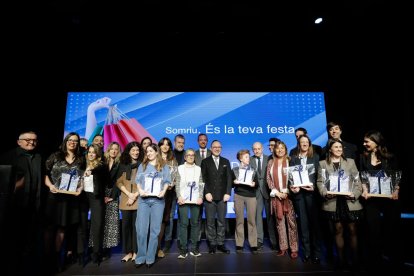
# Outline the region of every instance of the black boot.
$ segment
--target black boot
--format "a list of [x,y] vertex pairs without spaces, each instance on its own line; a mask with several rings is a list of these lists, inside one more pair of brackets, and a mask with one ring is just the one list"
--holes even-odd
[[55,252],[55,261],[56,271],[59,273],[63,271],[63,262],[60,252]]
[[79,266],[83,266],[83,258],[84,254],[82,253],[78,253],[77,258],[77,262]]
[[101,257],[99,253],[95,252],[92,255],[92,262],[98,266],[100,265],[101,261]]

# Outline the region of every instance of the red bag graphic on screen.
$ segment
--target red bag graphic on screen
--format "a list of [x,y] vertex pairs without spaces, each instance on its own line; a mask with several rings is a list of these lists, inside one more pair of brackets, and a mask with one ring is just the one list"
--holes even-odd
[[104,147],[105,151],[108,145],[112,142],[117,142],[121,145],[120,146],[123,150],[128,143],[128,139],[127,138],[122,131],[117,123],[114,124],[104,125]]
[[119,126],[129,141],[139,141],[139,142],[145,137],[150,137],[153,142],[156,142],[155,138],[134,118],[129,118],[131,119],[122,119],[118,122]]
[[154,143],[156,141],[154,138],[135,118],[130,118],[128,117],[118,109],[116,105],[110,107],[107,116],[103,129],[104,143],[104,150],[106,150],[108,146],[111,142],[118,142],[123,150],[129,142],[136,141],[140,142],[144,137],[150,137]]

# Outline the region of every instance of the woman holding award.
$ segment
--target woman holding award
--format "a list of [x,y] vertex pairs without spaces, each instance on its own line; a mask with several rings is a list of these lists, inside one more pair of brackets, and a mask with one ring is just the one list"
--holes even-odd
[[312,260],[312,263],[316,264],[320,263],[321,252],[320,243],[320,230],[318,217],[320,205],[320,198],[316,186],[317,170],[319,163],[319,155],[314,152],[310,138],[305,134],[298,137],[295,153],[291,158],[290,165],[290,172],[292,176],[300,176],[294,178],[289,188],[292,192],[292,199],[296,214],[298,215],[299,233],[301,241],[302,261],[305,262]]
[[47,173],[45,177],[45,183],[51,192],[48,195],[46,209],[46,216],[48,227],[45,238],[46,242],[46,251],[49,251],[49,244],[54,242],[55,258],[58,271],[62,270],[63,263],[60,257],[63,242],[69,229],[72,233],[76,233],[76,228],[80,220],[80,212],[79,199],[77,196],[82,191],[80,180],[83,173],[82,169],[84,165],[84,161],[83,157],[80,153],[80,149],[79,142],[80,138],[77,133],[72,132],[66,135],[58,151],[52,154],[46,161],[46,167]]
[[175,180],[176,186],[177,201],[179,205],[178,209],[179,215],[179,222],[180,228],[179,235],[180,245],[178,258],[183,259],[187,257],[188,215],[189,210],[190,212],[190,221],[191,227],[190,238],[192,245],[190,252],[191,255],[197,257],[201,256],[199,249],[198,239],[200,228],[199,220],[200,212],[200,206],[203,202],[203,197],[204,185],[201,172],[201,168],[195,164],[195,151],[192,149],[187,149],[184,154],[185,163],[178,167],[178,173]]
[[139,195],[137,186],[135,181],[137,173],[138,167],[140,164],[139,158],[140,154],[140,143],[136,141],[132,141],[126,145],[126,146],[120,157],[120,168],[119,170],[121,174],[116,183],[117,187],[121,192],[119,203],[119,209],[121,210],[122,218],[121,230],[122,234],[122,246],[123,250],[126,255],[120,261],[124,263],[131,260],[134,261],[138,250],[137,245],[137,233],[135,224],[137,216],[138,198]]
[[244,242],[244,207],[246,204],[246,209],[248,229],[248,238],[251,251],[253,254],[257,254],[257,238],[256,215],[256,190],[258,186],[258,180],[256,171],[250,167],[250,153],[248,149],[238,151],[237,158],[240,162],[240,167],[233,168],[234,190],[234,205],[236,216],[236,227],[235,232],[236,250],[237,254],[243,252]]
[[[279,238],[279,244],[280,250],[277,254],[277,256],[284,256],[289,248],[291,249],[290,255],[292,259],[296,259],[298,256],[298,237],[296,220],[296,216],[292,202],[289,198],[288,181],[288,173],[289,159],[286,144],[281,141],[277,141],[273,149],[273,159],[268,161],[267,172],[267,182],[271,191],[270,196],[272,199],[271,203],[272,211],[276,217],[276,226]],[[288,227],[286,229],[286,223]]]
[[[369,250],[368,254],[370,267],[380,269],[382,261],[381,250],[381,244],[385,245],[386,254],[393,264],[398,264],[400,257],[399,252],[400,220],[401,216],[399,198],[399,185],[401,174],[395,169],[399,168],[393,155],[388,150],[383,136],[378,130],[370,130],[364,136],[364,142],[365,152],[361,155],[360,162],[361,176],[366,176],[361,178],[363,182],[362,186],[366,219],[368,245]],[[374,186],[377,188],[377,194],[373,194]],[[384,236],[380,236],[382,230],[384,231]],[[384,188],[383,184],[387,184],[387,178],[389,183]],[[382,213],[383,225],[381,222],[381,215]],[[381,193],[381,186],[383,186],[383,190]]]
[[[163,161],[159,147],[155,144],[151,144],[146,148],[146,152],[142,164],[139,166],[136,180],[140,197],[138,201],[138,212],[136,222],[138,241],[138,253],[135,262],[135,266],[139,267],[146,264],[149,269],[154,263],[157,251],[158,241],[158,236],[160,232],[165,203],[164,196],[171,181],[169,168],[167,164]],[[148,244],[147,245],[148,235],[148,231],[150,232]]]
[[337,251],[338,263],[338,268],[341,269],[346,265],[346,258],[344,254],[345,241],[344,240],[344,226],[346,225],[349,231],[349,245],[352,251],[353,265],[358,265],[358,250],[356,222],[360,220],[363,214],[362,207],[358,199],[362,192],[362,188],[359,179],[359,173],[357,168],[353,159],[346,159],[343,154],[343,145],[341,140],[333,138],[329,140],[327,145],[328,153],[326,159],[319,162],[318,177],[317,184],[319,192],[325,200],[322,205],[322,209],[327,218],[333,225],[332,229],[334,234]]

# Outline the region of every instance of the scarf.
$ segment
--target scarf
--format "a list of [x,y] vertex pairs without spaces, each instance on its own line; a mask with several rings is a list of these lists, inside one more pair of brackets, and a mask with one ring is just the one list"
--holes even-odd
[[[288,199],[282,199],[282,200],[277,197],[275,197],[273,203],[274,201],[274,207],[276,211],[276,216],[278,220],[284,219],[283,218],[283,216],[287,214],[289,210]],[[273,185],[276,189],[280,190],[279,175],[279,164],[278,159],[274,159],[273,166]],[[287,175],[283,172],[286,171],[287,167],[287,163],[285,158],[284,158],[282,163],[282,186],[281,184],[282,189],[286,189],[287,181]]]
[[139,164],[139,162],[135,163],[133,163],[129,164],[129,165],[126,170],[126,178],[127,180],[131,180],[131,178],[132,170],[137,168]]

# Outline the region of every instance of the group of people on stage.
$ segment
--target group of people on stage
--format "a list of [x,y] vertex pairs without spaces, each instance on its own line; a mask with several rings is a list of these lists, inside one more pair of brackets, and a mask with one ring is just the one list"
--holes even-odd
[[[237,153],[238,167],[231,168],[229,160],[221,155],[223,145],[217,140],[212,141],[209,149],[207,134],[198,134],[198,149],[184,149],[185,137],[179,133],[174,139],[174,148],[171,140],[164,136],[156,145],[149,137],[128,143],[123,151],[117,142],[110,143],[104,151],[102,134],[95,136],[91,145],[81,145],[82,138],[75,132],[68,133],[57,151],[44,161],[36,151],[37,135],[30,131],[21,133],[17,142],[19,147],[1,156],[1,164],[12,164],[15,172],[12,224],[18,237],[17,248],[22,258],[28,257],[34,245],[34,232],[42,226],[45,255],[59,272],[63,269],[65,261],[76,262],[84,266],[90,261],[99,265],[122,240],[123,262],[134,261],[136,267],[153,265],[157,257],[163,258],[171,246],[174,212],[178,205],[177,237],[178,259],[185,259],[189,254],[199,258],[201,233],[204,224],[209,253],[214,255],[217,251],[227,254],[231,252],[225,243],[225,235],[227,204],[234,188],[235,232],[236,254],[245,251],[245,208],[247,220],[247,238],[251,253],[256,254],[264,247],[264,225],[266,225],[271,249],[277,251],[277,256],[289,255],[293,259],[300,257],[305,262],[320,264],[324,247],[327,258],[336,255],[337,267],[342,268],[349,263],[356,268],[363,260],[361,253],[367,256],[366,263],[375,268],[382,260],[383,246],[390,260],[399,262],[398,238],[400,219],[399,191],[400,185],[399,179],[394,181],[388,198],[372,196],[367,178],[360,178],[361,172],[376,171],[378,180],[384,172],[399,170],[394,157],[388,150],[383,135],[375,130],[366,132],[363,139],[364,153],[358,156],[356,146],[341,139],[342,127],[334,122],[327,124],[329,139],[325,148],[312,144],[305,128],[296,129],[297,146],[289,152],[285,143],[277,138],[269,138],[270,156],[264,155],[262,142],[254,142],[251,150],[241,148]],[[394,234],[392,239],[381,239],[383,229]],[[346,181],[348,188],[346,193],[340,193],[340,181]],[[299,174],[300,185],[293,180],[294,171]],[[365,245],[363,251],[358,244],[358,238]],[[303,173],[305,169],[307,182],[303,183]],[[338,190],[332,191],[330,186],[337,185]],[[48,190],[43,198],[42,186]],[[363,226],[366,231],[360,231],[357,226]],[[263,224],[263,210],[267,216]],[[206,220],[202,221],[203,207]],[[188,243],[188,225],[190,230]]]

